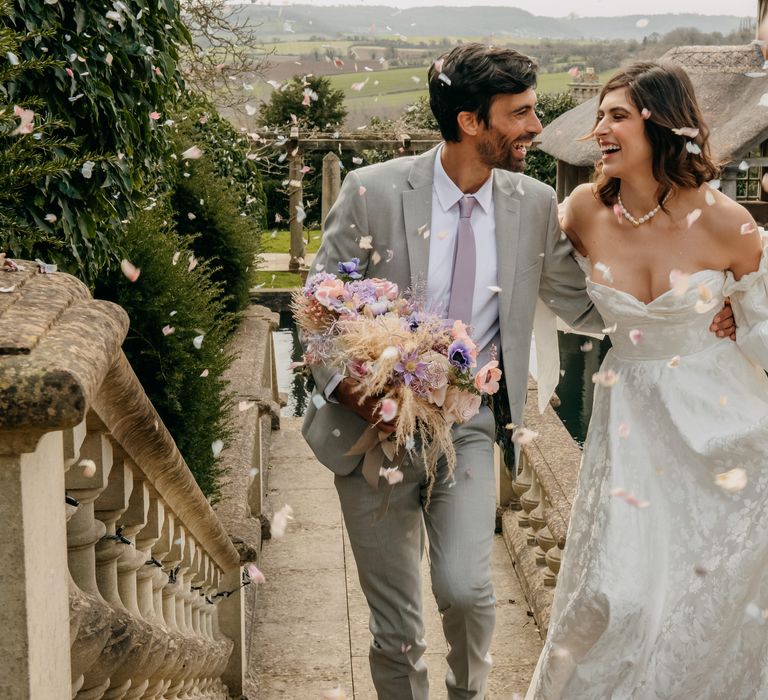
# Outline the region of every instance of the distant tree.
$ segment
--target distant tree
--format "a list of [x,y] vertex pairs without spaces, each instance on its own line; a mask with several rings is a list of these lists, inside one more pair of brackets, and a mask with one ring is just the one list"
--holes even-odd
[[329,78],[321,76],[300,76],[296,75],[279,89],[274,90],[269,101],[263,104],[260,111],[260,121],[264,126],[277,127],[292,123],[294,114],[301,127],[313,129],[335,128],[343,124],[347,111],[344,102],[345,95],[342,90],[333,88]]
[[[560,92],[562,93],[544,94],[538,95],[538,103],[536,109],[537,114],[543,126],[547,126],[559,116],[575,107],[578,103],[570,92]],[[540,150],[534,149],[528,153],[527,160],[526,174],[554,187],[556,183],[556,159]]]

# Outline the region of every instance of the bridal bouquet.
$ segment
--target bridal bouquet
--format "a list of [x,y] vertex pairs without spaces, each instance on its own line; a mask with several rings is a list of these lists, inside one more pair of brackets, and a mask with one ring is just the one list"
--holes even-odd
[[338,264],[338,274],[318,273],[309,278],[304,288],[294,294],[292,307],[305,347],[304,364],[335,368],[339,373],[356,381],[361,403],[370,396],[379,399],[380,420],[388,422],[397,418],[396,430],[388,440],[377,431],[366,431],[358,446],[367,456],[379,450],[375,481],[383,474],[392,485],[403,479],[398,467],[382,469],[384,455],[397,466],[405,452],[415,446],[418,438],[429,478],[433,483],[438,459],[444,454],[451,476],[456,458],[451,435],[452,424],[465,422],[478,413],[483,397],[498,392],[501,372],[495,359],[475,373],[477,349],[463,322],[447,320],[429,311],[418,293],[400,294],[397,285],[385,279],[374,278],[364,279],[359,270],[359,259]]

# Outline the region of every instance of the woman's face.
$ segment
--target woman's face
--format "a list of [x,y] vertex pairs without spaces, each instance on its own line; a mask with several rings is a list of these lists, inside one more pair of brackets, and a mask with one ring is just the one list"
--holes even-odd
[[598,109],[598,122],[593,133],[602,152],[603,173],[609,177],[622,178],[634,173],[651,171],[652,157],[651,144],[645,132],[645,120],[636,106],[632,104],[625,87],[607,92]]

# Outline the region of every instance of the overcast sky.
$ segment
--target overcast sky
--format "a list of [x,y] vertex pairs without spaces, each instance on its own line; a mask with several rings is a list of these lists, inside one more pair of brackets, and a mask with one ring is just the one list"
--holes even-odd
[[[672,11],[677,13],[723,14],[756,17],[758,0],[672,0],[645,0],[641,3],[628,2],[622,0],[432,0],[304,0],[300,4],[323,5],[383,5],[401,7],[415,7],[435,5],[452,6],[476,6],[481,5],[514,6],[538,15],[560,17],[573,13],[583,16],[615,16],[645,14],[661,14]],[[289,0],[271,0],[271,5],[294,4]],[[268,4],[263,0],[259,0],[258,4]]]

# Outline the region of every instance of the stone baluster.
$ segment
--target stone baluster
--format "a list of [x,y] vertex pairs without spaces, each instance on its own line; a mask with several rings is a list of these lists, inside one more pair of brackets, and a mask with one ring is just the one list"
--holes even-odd
[[97,583],[95,546],[107,532],[104,524],[94,516],[94,502],[107,486],[113,458],[111,445],[103,433],[98,421],[89,416],[87,433],[80,448],[80,459],[93,461],[96,471],[92,474],[78,463],[66,473],[66,489],[68,494],[78,501],[79,505],[67,524],[67,546],[69,570],[75,584],[82,591],[105,620],[109,620],[110,633],[103,649],[90,668],[83,669],[84,680],[76,696],[77,700],[99,700],[109,687],[112,673],[127,655],[130,650],[121,645],[124,636],[114,613],[102,596]]
[[135,558],[135,549],[123,530],[118,529],[116,525],[128,508],[133,488],[133,473],[127,456],[120,446],[112,442],[113,463],[107,487],[95,501],[95,516],[104,523],[106,533],[96,545],[96,574],[100,592],[115,610],[120,624],[124,628],[120,651],[127,652],[112,673],[108,690],[103,694],[103,700],[123,700],[131,689],[132,697],[140,697],[147,686],[146,678],[138,679],[153,649],[151,628],[141,617],[135,602],[135,569],[132,573],[132,582],[134,610],[128,608],[120,594],[118,567],[118,559],[127,556],[129,560]]
[[[514,479],[512,485],[512,489],[519,503],[521,501],[523,494],[530,490],[532,483],[533,475],[531,464],[525,449],[521,449],[519,456],[519,470]],[[521,528],[527,528],[529,525],[527,512],[521,509],[517,516],[518,524]]]
[[184,527],[173,519],[169,518],[168,527],[164,527],[162,541],[167,537],[170,543],[170,547],[164,560],[165,570],[169,572],[166,578],[166,582],[162,590],[162,605],[164,617],[168,626],[175,632],[179,644],[177,665],[167,670],[166,679],[170,681],[165,690],[163,696],[165,700],[179,700],[179,694],[184,690],[184,681],[189,673],[184,671],[194,652],[190,644],[183,612],[183,605],[177,605],[177,598],[180,594],[181,584],[179,577],[181,563],[184,556],[186,536],[186,531]]
[[531,487],[521,497],[521,503],[522,511],[518,517],[520,525],[526,527],[528,543],[531,546],[535,544],[535,536],[533,528],[532,530],[531,514],[539,505],[541,498],[541,487],[535,472],[532,471],[532,477]]
[[544,573],[544,584],[548,586],[555,587],[560,568],[562,557],[563,549],[557,544],[546,551],[545,562],[547,566],[547,570]]
[[[147,502],[146,519],[144,526],[135,534],[135,546],[141,561],[141,565],[137,572],[137,603],[141,616],[148,621],[162,625],[164,621],[162,615],[162,606],[158,609],[155,605],[155,596],[153,585],[155,575],[162,566],[161,560],[165,553],[157,551],[153,554],[153,550],[162,534],[162,527],[165,517],[165,512],[161,501],[146,486],[146,482],[142,482],[147,490],[141,489],[142,494],[146,493]],[[134,474],[135,482],[141,474]],[[160,558],[155,558],[154,554],[158,554]]]

